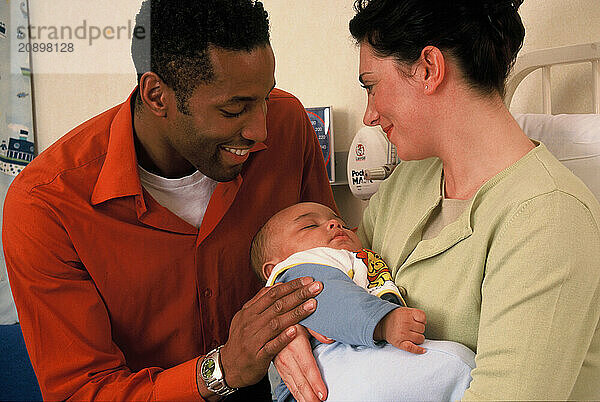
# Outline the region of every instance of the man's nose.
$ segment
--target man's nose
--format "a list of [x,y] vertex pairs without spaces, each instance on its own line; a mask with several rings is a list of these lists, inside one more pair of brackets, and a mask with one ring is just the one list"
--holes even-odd
[[242,131],[242,136],[247,139],[256,142],[264,142],[267,137],[266,121],[267,107],[266,102],[263,103],[253,114],[248,124]]

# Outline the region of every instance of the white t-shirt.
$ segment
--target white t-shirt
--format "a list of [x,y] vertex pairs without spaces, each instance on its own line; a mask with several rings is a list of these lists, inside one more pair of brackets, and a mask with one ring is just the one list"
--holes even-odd
[[218,183],[214,180],[197,171],[191,175],[175,179],[170,179],[159,176],[149,172],[138,165],[138,170],[142,185],[157,202],[185,221],[197,228],[201,225],[204,216],[210,199],[215,188]]

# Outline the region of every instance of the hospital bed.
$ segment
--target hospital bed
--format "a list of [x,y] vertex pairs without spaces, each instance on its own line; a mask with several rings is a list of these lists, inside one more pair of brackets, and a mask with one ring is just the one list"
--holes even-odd
[[[541,71],[541,94],[543,114],[514,114],[516,120],[530,138],[543,142],[552,153],[568,168],[586,184],[600,201],[600,42],[596,42],[541,50],[523,54],[517,60],[507,83],[505,104],[510,108],[515,92],[524,79],[536,71]],[[591,75],[593,106],[593,113],[585,114],[564,114],[552,115],[551,84],[551,71],[553,67],[582,63],[589,65]]]

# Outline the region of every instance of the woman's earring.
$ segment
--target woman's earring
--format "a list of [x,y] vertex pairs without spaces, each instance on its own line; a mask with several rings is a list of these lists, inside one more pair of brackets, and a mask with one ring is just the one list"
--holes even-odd
[[425,85],[425,89],[428,89],[428,85]]

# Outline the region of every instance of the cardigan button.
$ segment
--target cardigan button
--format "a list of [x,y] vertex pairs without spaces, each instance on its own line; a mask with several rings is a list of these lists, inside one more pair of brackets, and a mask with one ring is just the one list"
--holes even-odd
[[398,289],[402,297],[406,297],[407,295],[407,291],[405,287],[401,286],[399,286]]
[[209,298],[213,295],[211,294],[213,294],[211,289],[207,288],[208,289],[205,289],[204,293],[204,297]]

